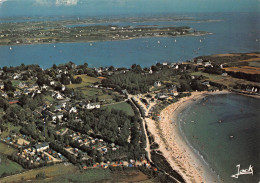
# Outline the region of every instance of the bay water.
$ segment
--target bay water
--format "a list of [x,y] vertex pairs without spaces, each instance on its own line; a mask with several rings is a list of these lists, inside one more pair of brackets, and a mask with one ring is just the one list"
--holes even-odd
[[[205,14],[188,14],[184,16],[197,20],[175,21],[143,22],[115,22],[99,23],[99,25],[129,25],[133,26],[146,25],[156,25],[161,27],[170,26],[190,26],[196,30],[207,31],[214,34],[197,37],[188,36],[182,37],[161,37],[145,38],[129,40],[114,41],[96,42],[92,44],[88,43],[67,43],[49,44],[27,45],[15,45],[10,51],[10,46],[0,46],[0,67],[7,66],[16,66],[22,63],[27,64],[38,64],[44,68],[50,67],[54,64],[59,64],[71,61],[77,64],[82,64],[86,62],[92,67],[107,66],[112,65],[116,67],[129,67],[134,63],[139,64],[144,67],[147,67],[158,62],[168,61],[169,62],[176,62],[189,60],[197,56],[225,53],[238,52],[252,52],[259,51],[260,35],[258,13],[209,13]],[[185,15],[173,15],[177,17]],[[87,24],[80,26],[88,26]]]
[[[260,178],[260,115],[259,111],[260,107],[260,99],[234,94],[224,94],[220,95],[214,95],[206,97],[204,99],[195,102],[183,110],[178,116],[179,129],[184,138],[201,160],[205,162],[209,168],[217,174],[222,182],[239,183],[255,183],[259,182]],[[240,170],[244,169],[248,169],[250,165],[253,167],[253,175],[241,175],[236,178],[230,177],[238,173],[237,165],[240,165]]]

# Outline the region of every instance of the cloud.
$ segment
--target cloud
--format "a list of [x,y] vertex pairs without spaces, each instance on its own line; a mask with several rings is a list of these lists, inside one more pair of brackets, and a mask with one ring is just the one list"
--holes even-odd
[[6,1],[8,0],[0,0],[0,5]]
[[52,4],[53,6],[52,1],[48,0],[36,0],[35,4],[33,5],[40,6],[52,6]]
[[56,0],[56,4],[55,2],[56,6],[73,6],[77,5],[77,4],[79,0]]

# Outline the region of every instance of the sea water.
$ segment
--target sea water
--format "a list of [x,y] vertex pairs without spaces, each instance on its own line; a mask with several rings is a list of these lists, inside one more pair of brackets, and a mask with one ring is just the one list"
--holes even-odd
[[[240,183],[257,183],[260,179],[260,115],[259,111],[260,107],[260,99],[234,94],[224,94],[220,95],[214,95],[206,97],[205,98],[190,105],[179,114],[178,119],[180,132],[194,149],[199,158],[207,163],[211,170],[215,172],[223,182]],[[250,165],[253,166],[253,175],[240,175],[237,179],[230,176],[238,173],[238,168],[235,166],[240,164],[240,170],[244,169],[248,169]]]
[[12,50],[9,46],[0,46],[0,67],[7,66],[16,66],[22,63],[27,64],[38,64],[44,68],[50,67],[54,64],[59,64],[71,61],[77,64],[82,64],[86,62],[92,67],[107,66],[112,65],[116,67],[129,67],[134,63],[139,64],[144,67],[147,67],[158,62],[168,61],[169,62],[177,62],[189,60],[197,56],[223,53],[238,52],[250,52],[259,51],[260,35],[259,29],[257,25],[259,25],[259,13],[214,13],[216,14],[209,13],[207,14],[187,14],[186,17],[190,17],[198,21],[169,21],[147,22],[115,22],[101,23],[101,25],[111,24],[114,25],[130,25],[134,26],[143,25],[156,25],[161,27],[174,26],[190,26],[196,30],[207,31],[214,34],[197,37],[188,36],[182,37],[161,37],[145,38],[129,40],[114,41],[96,42],[92,44],[88,43],[64,43],[52,44],[30,45],[20,45],[12,46]]

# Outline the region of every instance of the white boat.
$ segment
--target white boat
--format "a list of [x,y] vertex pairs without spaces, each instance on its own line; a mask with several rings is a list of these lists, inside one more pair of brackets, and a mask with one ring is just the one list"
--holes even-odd
[[201,38],[200,41],[201,42],[202,42]]
[[56,48],[55,44],[53,47]]
[[160,41],[158,41],[158,44],[160,44]]
[[12,50],[14,48],[11,47],[8,49]]
[[94,44],[90,43],[90,47],[91,46]]
[[177,42],[176,38],[175,41],[176,42]]

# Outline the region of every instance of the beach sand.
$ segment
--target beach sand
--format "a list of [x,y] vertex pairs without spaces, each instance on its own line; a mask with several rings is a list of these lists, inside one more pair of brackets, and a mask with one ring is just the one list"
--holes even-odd
[[[159,144],[159,149],[167,160],[173,169],[179,173],[183,177],[186,182],[192,182],[196,183],[207,182],[213,183],[214,182],[219,182],[218,178],[202,160],[191,148],[185,141],[178,130],[177,115],[184,109],[193,102],[199,100],[208,95],[223,94],[230,93],[227,91],[219,91],[217,92],[193,92],[191,96],[189,97],[182,98],[177,102],[170,105],[161,111],[160,115],[161,119],[159,123],[149,118],[146,118],[146,122],[149,130],[154,136],[155,142]],[[157,130],[159,126],[161,130]]]

